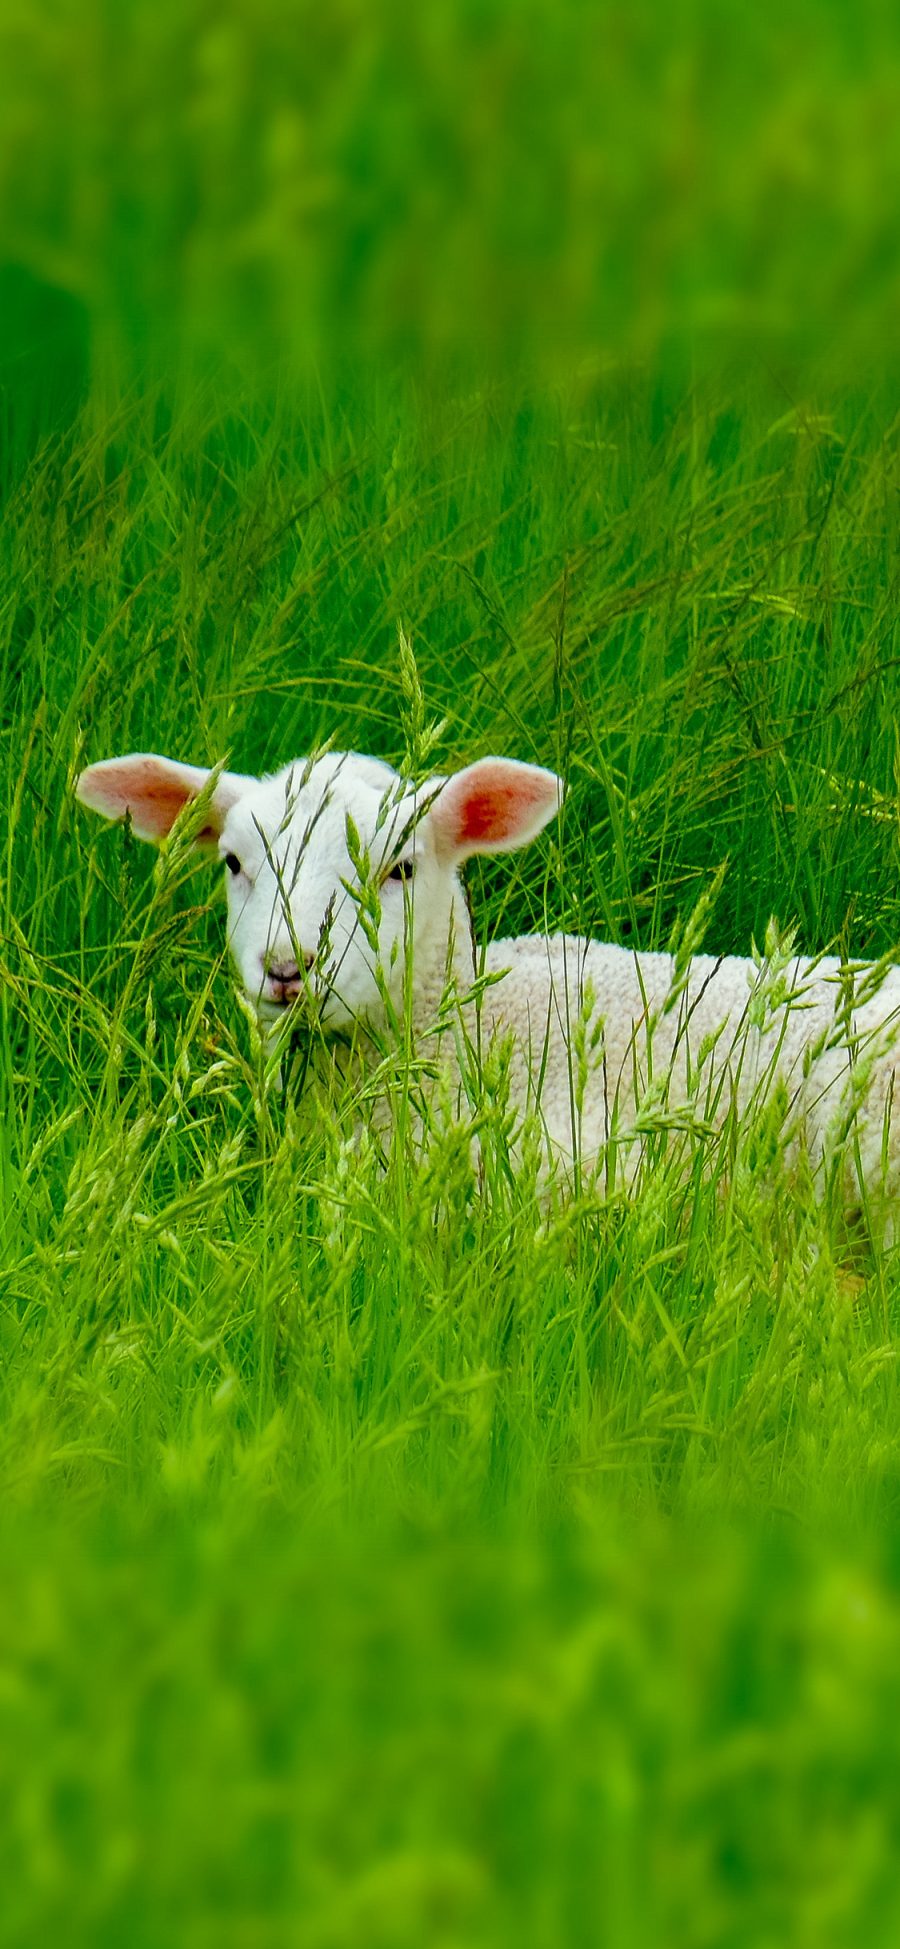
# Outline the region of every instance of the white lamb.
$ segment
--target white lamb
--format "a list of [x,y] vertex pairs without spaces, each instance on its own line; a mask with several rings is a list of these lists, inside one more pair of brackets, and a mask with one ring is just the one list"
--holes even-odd
[[95,764],[82,773],[77,788],[80,801],[111,819],[129,814],[136,835],[159,844],[190,801],[201,799],[199,844],[217,848],[226,868],[229,945],[246,991],[268,1033],[303,1019],[341,1047],[382,1049],[403,1023],[451,1073],[460,1041],[448,1024],[447,994],[454,989],[469,1048],[507,1039],[512,1104],[538,1113],[554,1167],[629,1174],[648,1129],[680,1122],[711,1128],[757,1101],[778,1082],[793,1143],[803,1144],[818,1172],[836,1164],[845,1204],[886,1212],[899,1184],[900,1152],[892,1122],[900,971],[865,968],[852,972],[835,958],[758,960],[636,952],[570,936],[529,936],[476,947],[458,869],[469,856],[513,850],[532,840],[558,811],[564,787],[553,772],[492,756],[417,789],[380,760],[352,753],[328,753],[262,778],[196,768],[143,753]]

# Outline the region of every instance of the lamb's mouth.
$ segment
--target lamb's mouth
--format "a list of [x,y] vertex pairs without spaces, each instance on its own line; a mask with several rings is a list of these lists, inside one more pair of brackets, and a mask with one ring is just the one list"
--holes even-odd
[[268,1026],[289,1018],[295,1026],[313,1026],[319,1019],[320,1010],[316,999],[310,995],[308,989],[301,986],[280,996],[262,995],[255,997],[255,1007],[260,1020]]

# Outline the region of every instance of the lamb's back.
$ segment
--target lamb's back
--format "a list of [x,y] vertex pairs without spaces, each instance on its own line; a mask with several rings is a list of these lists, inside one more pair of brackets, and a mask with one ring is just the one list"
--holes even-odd
[[[866,1061],[871,1071],[867,1109],[873,1124],[882,1116],[893,1073],[892,1050],[900,1020],[900,971],[892,970],[863,1006],[848,1009],[848,974],[837,957],[791,958],[780,972],[746,957],[698,955],[680,972],[670,954],[642,952],[568,935],[497,940],[484,951],[485,972],[501,977],[484,989],[483,1024],[489,1034],[513,1034],[512,1084],[524,1101],[534,1101],[539,1086],[541,1111],[553,1144],[567,1152],[576,1146],[585,1159],[598,1155],[611,1132],[632,1129],[651,1090],[670,1112],[684,1111],[718,1122],[735,1099],[740,1110],[770,1087],[776,1076],[785,1084],[789,1107],[802,1115],[812,1149],[823,1152],[828,1123],[838,1121],[854,1062]],[[578,1042],[585,1051],[588,1072],[573,1145],[573,1104],[578,1093]]]

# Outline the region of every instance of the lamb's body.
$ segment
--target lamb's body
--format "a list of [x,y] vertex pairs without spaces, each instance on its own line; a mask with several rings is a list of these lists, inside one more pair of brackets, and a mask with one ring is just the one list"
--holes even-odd
[[[785,1085],[787,1130],[818,1166],[831,1156],[855,1110],[856,1144],[846,1151],[847,1197],[858,1202],[857,1159],[867,1182],[880,1184],[885,1117],[890,1113],[900,1017],[900,971],[890,970],[873,995],[848,1010],[848,969],[836,957],[790,957],[776,996],[766,997],[770,966],[741,957],[694,956],[682,976],[670,954],[637,952],[571,936],[494,941],[483,953],[484,970],[501,978],[485,988],[481,1005],[483,1036],[512,1036],[511,1083],[517,1098],[538,1108],[553,1153],[566,1160],[576,1154],[589,1172],[608,1157],[611,1138],[627,1171],[652,1100],[676,1122],[684,1111],[697,1126],[720,1124],[733,1108],[739,1115],[762,1103],[777,1083]],[[579,1082],[578,1041],[585,1048],[587,1080]]]
[[[849,972],[838,960],[776,957],[775,963],[698,955],[683,967],[666,954],[641,953],[567,936],[527,937],[476,948],[458,869],[470,853],[508,851],[535,836],[559,808],[561,781],[539,768],[490,758],[418,790],[376,759],[333,752],[262,780],[229,773],[218,776],[147,754],[105,762],[82,774],[79,796],[111,818],[128,811],[139,836],[163,840],[180,811],[199,796],[204,820],[197,839],[217,846],[228,868],[229,942],[246,990],[269,1034],[304,1016],[333,1045],[337,1067],[374,1065],[389,1040],[408,1024],[450,1084],[459,1076],[460,1047],[507,1046],[511,1103],[522,1116],[535,1112],[546,1139],[547,1169],[630,1176],[647,1131],[669,1122],[713,1129],[782,1089],[788,1141],[805,1147],[815,1168],[836,1160],[848,1204],[893,1197],[900,1174],[900,1143],[892,1124],[900,972],[890,971],[878,985],[855,971],[865,999],[856,1004]],[[457,997],[462,1043],[446,1006],[448,987]]]

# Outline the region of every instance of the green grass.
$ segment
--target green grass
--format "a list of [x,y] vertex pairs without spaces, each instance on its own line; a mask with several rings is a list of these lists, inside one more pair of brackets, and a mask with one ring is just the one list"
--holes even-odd
[[898,1922],[893,1843],[896,1804],[898,1635],[895,1560],[876,1575],[795,1534],[741,1541],[721,1530],[694,1541],[603,1517],[541,1540],[449,1534],[300,1535],[294,1517],[261,1508],[248,1487],[213,1518],[195,1503],[162,1511],[135,1529],[120,1507],[90,1528],[42,1527],[48,1561],[39,1561],[31,1525],[6,1535],[2,1776],[5,1939],[117,1945],[171,1942],[355,1945],[672,1942],[705,1944],[892,1942]]
[[82,322],[89,358],[104,380],[138,349],[166,365],[174,346],[189,359],[291,372],[311,358],[320,370],[355,369],[362,354],[391,366],[455,361],[503,375],[523,358],[557,378],[585,354],[657,360],[661,347],[691,335],[703,358],[725,337],[746,356],[774,359],[783,344],[819,355],[838,373],[895,359],[900,191],[900,51],[895,10],[884,0],[789,0],[740,13],[725,0],[616,1],[436,0],[413,16],[402,0],[341,0],[326,14],[309,0],[236,0],[213,14],[202,0],[150,6],[139,0],[57,0],[38,15],[6,0],[0,8],[0,261],[19,270],[1,310],[0,393],[32,362],[47,380],[48,313],[35,349],[29,279],[39,280]]
[[11,808],[2,878],[0,1449],[4,1600],[0,1660],[6,1940],[100,1943],[890,1943],[895,1936],[899,1276],[894,1255],[856,1243],[785,1169],[774,1130],[738,1129],[722,1144],[651,1145],[633,1196],[542,1211],[529,1176],[504,1173],[501,1108],[487,1114],[488,1193],[473,1186],[465,1133],[445,1134],[422,1164],[397,1147],[385,1177],[314,1088],[267,1097],[223,952],[224,902],[209,868],[177,850],[165,861],[76,808],[71,785],[82,762],[142,746],[246,769],[277,765],[323,737],[399,759],[404,743],[396,626],[409,630],[445,765],[494,750],[559,765],[572,785],[559,832],[471,875],[475,914],[486,933],[550,924],[653,947],[686,922],[725,864],[706,943],[746,951],[774,912],[808,947],[877,955],[897,940],[897,434],[885,400],[721,381],[691,389],[611,371],[551,398],[512,384],[460,398],[360,389],[337,404],[286,391],[274,408],[209,390],[187,406],[148,392],[105,422],[95,406],[15,473],[0,539],[4,795]]
[[270,1094],[223,954],[224,900],[211,869],[177,847],[163,859],[77,809],[72,786],[83,763],[134,748],[270,768],[326,739],[399,760],[407,742],[397,629],[411,636],[442,766],[496,751],[556,766],[570,782],[562,820],[527,852],[472,869],[472,906],[485,934],[551,926],[656,948],[707,905],[705,945],[745,953],[774,916],[808,949],[880,956],[898,943],[900,415],[897,350],[900,35],[888,0],[786,0],[777,8],[475,0],[454,4],[58,0],[39,10],[0,0],[0,796],[0,1639],[0,1944],[100,1949],[893,1949],[897,1941],[900,1273],[896,1255],[854,1234],[785,1162],[775,1119],[650,1141],[632,1196],[540,1204],[529,1169],[508,1173],[501,1078],[485,1077],[480,1194],[464,1130],[436,1135],[424,1159],[398,1141],[383,1173],[318,1080]]

